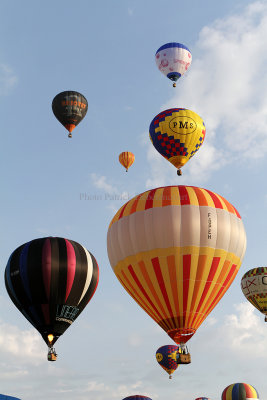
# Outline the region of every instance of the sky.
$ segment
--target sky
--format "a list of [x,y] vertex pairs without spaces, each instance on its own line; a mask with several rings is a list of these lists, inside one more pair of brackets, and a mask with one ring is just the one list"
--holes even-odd
[[[224,387],[236,382],[247,382],[257,389],[262,400],[267,400],[266,359],[267,328],[262,315],[247,302],[240,289],[240,281],[244,273],[251,268],[266,265],[267,217],[266,155],[267,151],[267,99],[265,89],[267,85],[267,1],[227,0],[220,2],[209,0],[168,1],[156,0],[71,1],[1,0],[0,5],[0,100],[2,129],[0,163],[1,178],[0,257],[2,276],[0,283],[0,392],[26,400],[71,400],[120,400],[133,394],[143,394],[154,400],[188,400],[203,396],[219,400]],[[247,234],[247,251],[236,279],[224,297],[204,322],[189,343],[193,363],[178,368],[171,381],[155,360],[156,349],[165,344],[172,344],[170,339],[121,287],[110,266],[107,254],[106,237],[109,223],[117,210],[131,197],[151,188],[177,184],[200,186],[220,194],[233,204],[241,214]],[[32,239],[46,236],[59,236],[77,241],[93,253],[99,265],[100,279],[96,293],[82,314],[57,342],[56,349],[59,356],[56,363],[48,363],[46,359],[47,348],[39,335],[14,306],[6,291],[3,278],[7,260],[14,249]],[[155,151],[148,137],[149,124],[160,111],[172,107],[190,108],[202,117],[207,129],[204,145],[183,169],[183,175],[178,178],[174,168]],[[63,90],[74,90],[83,93],[89,102],[87,116],[74,131],[72,140],[51,112],[51,103],[55,95]],[[174,89],[171,82],[158,71],[154,58],[156,50],[165,43],[173,41],[185,44],[192,52],[192,65]],[[135,162],[126,175],[118,160],[120,152],[130,150],[135,154]]]

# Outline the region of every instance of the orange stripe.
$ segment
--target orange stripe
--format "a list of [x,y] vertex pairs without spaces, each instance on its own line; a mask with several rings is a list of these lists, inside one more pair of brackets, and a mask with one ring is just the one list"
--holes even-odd
[[171,286],[173,297],[175,308],[175,312],[176,310],[174,317],[176,322],[176,326],[180,326],[179,318],[177,318],[177,315],[179,315],[179,309],[180,311],[178,294],[177,283],[177,277],[175,260],[175,256],[173,255],[169,256],[167,256],[168,272],[169,272]]
[[199,204],[199,206],[208,206],[208,203],[203,191],[204,190],[199,188],[195,187],[194,186],[194,190],[196,194]]
[[169,186],[165,188],[164,188],[163,192],[162,201],[162,207],[167,206],[172,204],[171,197],[171,188],[173,187]]
[[[201,286],[201,282],[203,279],[203,275],[206,268],[207,256],[208,255],[199,255],[197,270],[195,281],[194,289],[191,304],[190,311],[192,311],[196,305],[196,301],[199,294],[200,286]],[[190,325],[192,318],[193,317],[191,317],[188,324]]]
[[162,313],[164,318],[167,319],[168,317],[161,302],[153,285],[150,279],[148,272],[147,272],[145,263],[142,261],[141,261],[137,264],[139,265],[144,278],[158,306]]
[[136,211],[137,205],[141,196],[141,193],[140,195],[136,196],[135,201],[133,203],[131,210],[129,211],[129,215],[135,213]]
[[[118,274],[117,277],[120,282],[125,289],[131,296],[140,306],[143,309],[151,316],[151,318],[157,322],[159,321],[159,318],[153,311],[145,302],[145,305],[142,297],[134,287],[129,280],[124,272],[125,271],[121,271],[121,274],[125,281],[124,282]],[[128,286],[126,284],[127,282]],[[131,290],[128,289],[130,288]]]

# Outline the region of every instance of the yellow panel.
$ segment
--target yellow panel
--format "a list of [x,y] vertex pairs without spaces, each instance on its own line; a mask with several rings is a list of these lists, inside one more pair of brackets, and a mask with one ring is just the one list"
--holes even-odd
[[171,205],[176,205],[180,206],[181,205],[180,200],[180,196],[179,191],[177,186],[172,186],[171,189]]
[[155,193],[155,195],[153,199],[153,208],[158,207],[162,207],[162,199],[164,188],[164,187],[162,188],[158,188]]
[[190,205],[199,206],[198,198],[197,198],[194,188],[192,187],[187,186],[186,188],[189,196],[190,201]]
[[142,193],[138,201],[136,209],[136,212],[141,211],[145,209],[145,206],[149,193],[150,195],[150,191]]

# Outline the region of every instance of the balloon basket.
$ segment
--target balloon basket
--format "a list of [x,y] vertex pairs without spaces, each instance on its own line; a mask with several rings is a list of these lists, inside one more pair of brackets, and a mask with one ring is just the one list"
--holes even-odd
[[48,352],[47,357],[48,361],[56,361],[57,359],[57,354],[54,348],[52,347],[51,347]]

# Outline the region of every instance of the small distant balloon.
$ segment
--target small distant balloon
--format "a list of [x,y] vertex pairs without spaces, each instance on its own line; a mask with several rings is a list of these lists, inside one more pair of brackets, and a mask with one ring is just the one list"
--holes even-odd
[[119,156],[119,161],[124,168],[126,168],[126,172],[128,172],[129,167],[134,163],[135,159],[135,155],[131,152],[122,152]]
[[69,132],[68,137],[72,138],[72,132],[76,126],[80,123],[85,116],[87,112],[88,108],[88,103],[85,97],[81,93],[74,91],[65,91],[56,95],[52,103],[52,109],[55,116],[58,120]]
[[146,396],[140,395],[133,395],[131,396],[126,397],[122,400],[152,400],[152,399]]
[[194,399],[196,400],[212,400],[210,398],[204,397],[200,397],[198,398]]
[[259,395],[257,391],[252,385],[244,383],[235,383],[226,387],[223,392],[221,398],[221,400],[246,400],[259,399]]
[[175,345],[164,345],[166,346],[161,346],[156,352],[156,359],[159,364],[169,375],[169,379],[173,378],[172,377],[173,372],[178,368],[178,365],[176,361],[177,356],[177,352],[179,349],[179,347]]
[[267,320],[267,267],[259,267],[250,270],[243,275],[241,282],[241,288],[244,295],[251,304],[263,314],[265,315],[265,323]]
[[190,65],[192,60],[192,56],[190,50],[184,45],[180,43],[175,42],[171,42],[163,45],[157,51],[155,57],[156,63],[159,70],[169,79],[174,82],[172,87],[176,87],[176,81],[186,72]]

